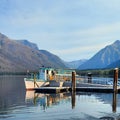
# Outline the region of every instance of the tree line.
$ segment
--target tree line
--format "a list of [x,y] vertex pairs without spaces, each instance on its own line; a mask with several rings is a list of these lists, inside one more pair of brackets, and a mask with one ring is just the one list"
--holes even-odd
[[[90,74],[91,72],[92,76],[97,77],[101,77],[99,76],[106,77],[113,77],[114,75],[114,69],[98,69],[94,70],[76,70],[76,74],[80,75],[81,76],[87,76],[89,72]],[[118,77],[120,77],[120,67],[119,70]]]

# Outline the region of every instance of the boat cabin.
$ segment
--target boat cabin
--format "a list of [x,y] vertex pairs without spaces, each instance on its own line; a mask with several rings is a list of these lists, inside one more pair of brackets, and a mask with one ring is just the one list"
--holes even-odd
[[41,67],[39,70],[39,79],[45,81],[52,80],[56,80],[61,79],[68,80],[68,78],[70,78],[72,74],[72,72],[75,70],[71,69],[59,69],[51,68]]

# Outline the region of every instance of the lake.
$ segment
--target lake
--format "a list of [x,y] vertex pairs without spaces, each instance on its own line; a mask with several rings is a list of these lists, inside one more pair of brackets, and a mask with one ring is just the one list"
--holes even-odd
[[71,92],[56,94],[46,94],[36,93],[33,91],[26,91],[25,88],[24,80],[24,76],[20,76],[4,75],[0,77],[0,119],[3,120],[99,120],[104,118],[104,120],[113,120],[114,118],[119,119],[120,119],[120,94],[116,94],[108,93],[110,94],[100,93],[89,93],[83,92],[69,93]]

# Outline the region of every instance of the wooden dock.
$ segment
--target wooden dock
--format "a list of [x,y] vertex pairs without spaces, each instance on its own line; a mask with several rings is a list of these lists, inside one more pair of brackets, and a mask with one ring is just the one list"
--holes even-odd
[[70,89],[70,87],[39,87],[41,88],[37,88],[33,89],[36,91],[34,92],[47,93],[55,93],[68,92]]
[[[76,87],[75,90],[77,92],[92,92],[107,93],[114,93],[114,90],[112,86],[98,86],[100,87],[96,86],[86,86],[82,87]],[[71,92],[72,90],[72,88],[70,87],[39,87],[41,88],[36,88],[35,89],[34,88],[35,92],[46,93],[56,93],[67,92]],[[120,87],[117,88],[117,93],[120,93]]]
[[[114,91],[113,87],[78,87],[77,86],[76,91],[87,92],[93,92],[106,93],[113,93]],[[118,94],[120,91],[119,87],[117,90]]]
[[[71,85],[68,87],[69,86],[55,87],[55,85],[51,87],[50,86],[48,87],[43,87],[35,88],[33,89],[37,92],[48,93],[58,93],[70,91],[79,92],[77,91],[84,92],[94,92],[109,93],[120,93],[120,86],[117,86],[118,76],[118,68],[115,68],[114,71],[114,76],[113,85],[105,85],[95,84],[89,83],[85,84],[87,83],[81,83],[83,84],[79,83],[77,86],[76,81],[76,76],[75,78],[76,73],[74,72],[72,72],[72,78]],[[54,84],[56,83],[55,81]]]

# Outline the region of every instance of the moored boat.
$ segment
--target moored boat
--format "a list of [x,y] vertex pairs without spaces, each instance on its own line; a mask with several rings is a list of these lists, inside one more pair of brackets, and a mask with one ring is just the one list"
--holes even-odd
[[24,78],[25,84],[26,89],[29,90],[34,90],[36,88],[50,86],[57,87],[61,87],[64,81],[70,81],[71,79],[72,72],[75,70],[71,69],[57,69],[53,68],[41,67],[37,73],[31,73],[31,76],[27,78]]

